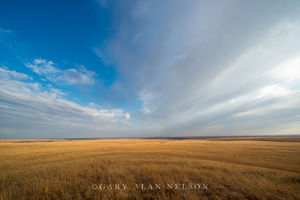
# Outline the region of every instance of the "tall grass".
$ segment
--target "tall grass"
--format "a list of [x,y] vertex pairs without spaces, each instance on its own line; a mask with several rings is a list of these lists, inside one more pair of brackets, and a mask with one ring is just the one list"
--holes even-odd
[[[22,143],[18,140],[0,140],[0,199],[6,200],[13,199],[176,199],[293,199],[300,199],[300,142],[248,141],[222,141],[200,140],[153,140],[131,139],[117,139],[115,140],[98,140],[68,141],[64,140],[44,141],[29,141]],[[169,189],[163,186],[167,184],[197,184],[206,184],[209,188],[193,189]],[[129,186],[124,190],[103,190],[92,188],[93,184],[125,184]],[[146,186],[158,184],[162,185],[161,189],[146,190],[136,189],[134,184],[142,184]]]

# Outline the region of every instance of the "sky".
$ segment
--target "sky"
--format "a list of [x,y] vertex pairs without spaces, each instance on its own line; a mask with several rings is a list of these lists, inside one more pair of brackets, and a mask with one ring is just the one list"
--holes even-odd
[[256,0],[252,1],[234,0],[223,1],[215,0],[193,0],[189,1],[173,0],[160,1],[144,0],[115,1],[111,0],[78,0],[70,1],[46,0],[40,1],[0,0],[0,138],[77,138],[100,137],[147,137],[214,136],[269,135],[287,135],[300,134],[300,2],[296,0]]

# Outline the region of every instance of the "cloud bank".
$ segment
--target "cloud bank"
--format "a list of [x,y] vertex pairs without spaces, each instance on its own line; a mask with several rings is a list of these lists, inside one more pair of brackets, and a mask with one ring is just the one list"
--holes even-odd
[[116,132],[123,127],[125,129],[129,124],[130,114],[125,112],[121,109],[99,109],[97,105],[89,106],[83,106],[64,98],[65,93],[49,85],[46,87],[36,82],[32,81],[32,78],[25,74],[16,72],[2,67],[0,70],[0,99],[1,125],[0,131],[2,137],[56,137],[60,138],[69,137],[85,137],[83,135],[108,137],[110,132]]
[[299,47],[300,43],[299,12],[300,4],[296,1],[285,2],[281,1],[270,2],[264,1],[228,1],[224,2],[216,1],[134,1],[129,4],[120,2],[116,7],[115,35],[108,41],[106,47],[96,48],[96,53],[106,62],[116,65],[122,76],[122,82],[128,90],[137,95],[143,104],[143,108],[133,112],[133,116],[149,128],[146,134],[153,135],[223,135],[264,134],[299,134],[300,126],[299,75],[300,67],[299,62],[300,54]]

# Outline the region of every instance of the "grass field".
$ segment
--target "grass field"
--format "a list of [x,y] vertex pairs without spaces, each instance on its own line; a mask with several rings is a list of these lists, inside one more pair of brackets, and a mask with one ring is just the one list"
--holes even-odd
[[[300,199],[300,141],[298,137],[271,138],[234,138],[195,140],[140,139],[83,140],[0,140],[0,200],[21,199],[168,199],[267,199]],[[181,188],[182,184],[188,185],[199,184],[202,188]],[[115,184],[125,184],[127,189],[116,189]],[[146,189],[137,189],[135,184],[144,184]],[[161,188],[151,188],[150,185],[158,184]],[[100,189],[100,184],[107,184],[105,189]],[[173,188],[167,188],[168,183]],[[177,183],[178,188],[174,189]]]

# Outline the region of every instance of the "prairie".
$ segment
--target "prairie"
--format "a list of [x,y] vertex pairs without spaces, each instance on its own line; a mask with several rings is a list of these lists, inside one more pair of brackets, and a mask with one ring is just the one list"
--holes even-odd
[[[119,139],[83,140],[0,140],[0,200],[21,199],[169,199],[253,199],[300,199],[300,146],[299,137],[281,137],[265,138],[230,138],[173,140],[169,139]],[[173,188],[168,188],[168,184]]]

